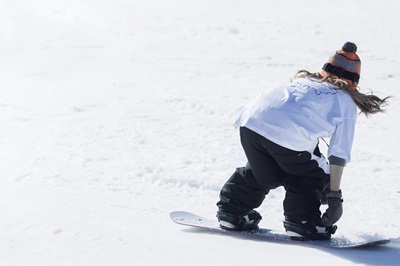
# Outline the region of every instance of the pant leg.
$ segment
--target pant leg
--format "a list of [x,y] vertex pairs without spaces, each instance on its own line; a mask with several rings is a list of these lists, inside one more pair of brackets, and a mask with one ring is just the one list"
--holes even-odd
[[272,155],[270,150],[272,146],[279,146],[268,140],[262,136],[249,129],[243,127],[240,129],[241,137],[241,143],[249,163],[253,171],[255,178],[260,185],[264,186],[269,189],[274,189],[278,187],[283,185],[283,179],[287,174],[280,166]]
[[[323,180],[328,176],[320,166],[317,161],[311,159],[312,157],[309,152],[295,152],[294,154],[290,152],[285,155],[279,154],[281,155],[275,157],[280,165],[288,174],[284,179],[284,185],[286,192],[285,198],[283,203],[284,211],[284,215],[290,219],[319,222],[321,216],[319,194],[323,187]],[[317,147],[313,154],[317,156],[322,156]]]
[[316,186],[314,182],[308,178],[303,178],[296,176],[288,176],[285,180],[284,186],[286,191],[285,198],[283,204],[284,210],[284,214],[286,218],[291,220],[310,221],[319,222],[321,216],[319,194],[320,190]]
[[217,204],[219,210],[234,214],[237,214],[241,216],[246,214],[251,210],[260,206],[269,190],[262,186],[260,186],[254,177],[252,170],[248,164],[246,167],[237,168],[236,170],[222,188],[220,194],[220,199]]
[[224,185],[220,193],[220,200],[217,204],[220,210],[235,214],[243,215],[255,208],[259,207],[270,190],[282,185],[284,172],[279,167],[273,158],[268,153],[265,148],[259,145],[259,138],[264,138],[245,128],[240,129],[242,146],[245,152],[248,162],[245,168],[238,168],[228,181]]

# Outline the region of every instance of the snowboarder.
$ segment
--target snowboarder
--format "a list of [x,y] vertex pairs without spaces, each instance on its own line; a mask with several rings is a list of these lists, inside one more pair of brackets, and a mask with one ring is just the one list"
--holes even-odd
[[[351,159],[351,153],[358,107],[360,112],[368,116],[383,111],[381,107],[387,104],[388,97],[382,99],[372,94],[364,94],[357,89],[360,77],[361,61],[357,54],[357,45],[348,41],[343,47],[332,55],[319,73],[314,73],[304,70],[299,71],[290,83],[264,92],[239,110],[234,126],[240,129],[241,143],[248,161],[245,167],[238,168],[221,189],[217,217],[221,228],[229,230],[246,230],[257,229],[262,216],[254,209],[260,206],[271,189],[284,186],[286,192],[283,204],[285,217],[284,226],[288,235],[294,239],[329,239],[336,229],[335,223],[340,219],[343,211],[342,202],[341,180],[344,167]],[[330,138],[327,161],[319,151],[318,144],[320,138]],[[322,216],[320,209],[321,204],[328,204],[328,208]]]

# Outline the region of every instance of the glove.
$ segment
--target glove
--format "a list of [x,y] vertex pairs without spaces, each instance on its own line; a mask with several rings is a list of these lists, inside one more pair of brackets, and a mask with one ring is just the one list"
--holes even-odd
[[342,203],[343,202],[341,189],[338,191],[330,191],[326,193],[326,196],[328,204],[328,208],[322,217],[322,225],[326,227],[328,227],[334,225],[341,217],[343,212],[343,208]]

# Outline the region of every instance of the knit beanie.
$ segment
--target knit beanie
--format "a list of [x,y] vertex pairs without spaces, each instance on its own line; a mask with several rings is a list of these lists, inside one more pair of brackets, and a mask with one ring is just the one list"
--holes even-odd
[[343,80],[347,82],[347,87],[354,90],[358,85],[360,76],[361,64],[360,59],[356,53],[357,51],[357,47],[354,43],[350,42],[346,42],[341,49],[337,51],[329,58],[327,63],[324,65],[320,74],[324,77],[330,74],[338,77]]

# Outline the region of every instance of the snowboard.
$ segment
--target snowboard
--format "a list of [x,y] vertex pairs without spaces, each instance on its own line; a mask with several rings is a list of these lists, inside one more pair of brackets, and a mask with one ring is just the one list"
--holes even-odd
[[322,247],[339,249],[352,248],[358,248],[375,247],[385,245],[389,243],[390,239],[382,239],[370,241],[369,240],[357,241],[352,241],[342,238],[337,238],[333,237],[329,240],[305,240],[303,241],[293,240],[285,233],[269,229],[261,228],[257,230],[245,231],[237,231],[225,230],[220,228],[217,219],[214,220],[202,217],[192,213],[183,211],[175,211],[170,213],[170,217],[172,221],[178,224],[206,230],[247,238],[257,239],[258,240],[272,242],[277,242],[291,244],[304,245]]

